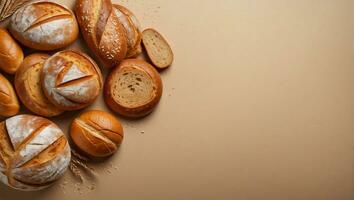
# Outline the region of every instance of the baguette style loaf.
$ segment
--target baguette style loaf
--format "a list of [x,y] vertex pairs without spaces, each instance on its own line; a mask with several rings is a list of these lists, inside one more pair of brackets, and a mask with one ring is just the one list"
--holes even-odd
[[47,98],[58,108],[64,110],[77,110],[85,107],[94,102],[103,86],[101,73],[96,63],[89,57],[87,55],[80,52],[69,50],[65,50],[55,54],[47,59],[44,64],[41,77],[42,83],[42,88]]
[[27,47],[39,50],[52,50],[64,47],[74,42],[78,36],[79,31],[77,22],[74,13],[69,9],[61,5],[51,2],[47,2],[35,2],[27,4],[16,11],[11,18],[9,30],[15,38]]
[[75,10],[79,25],[83,36],[86,42],[89,47],[102,62],[109,68],[113,67],[120,63],[126,56],[128,48],[126,34],[124,28],[121,24],[117,16],[114,14],[111,1],[109,0],[77,0]]
[[24,56],[23,52],[21,48],[17,43],[11,36],[6,29],[0,28],[0,69],[6,72],[6,73],[13,74],[16,72],[20,65],[24,57]]
[[15,115],[19,112],[20,107],[16,94],[12,85],[1,73],[0,76],[0,116],[9,117]]
[[70,147],[62,131],[52,122],[44,118],[38,117],[31,115],[17,115],[0,123],[0,180],[5,184],[15,189],[28,191],[39,190],[49,186],[62,176],[68,167],[71,158]]

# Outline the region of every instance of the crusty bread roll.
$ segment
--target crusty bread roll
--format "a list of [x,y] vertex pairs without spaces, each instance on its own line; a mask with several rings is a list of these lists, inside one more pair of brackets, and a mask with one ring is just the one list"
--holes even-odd
[[92,110],[82,114],[73,121],[71,128],[70,134],[73,141],[76,146],[84,153],[91,157],[98,158],[106,157],[112,155],[117,149],[121,143],[123,139],[123,129],[119,121],[112,115],[104,111]]
[[128,49],[126,57],[130,58],[138,56],[141,52],[141,42],[142,34],[140,30],[140,26],[139,22],[135,16],[131,11],[124,7],[120,5],[115,4],[114,6],[113,4],[113,10],[114,12],[117,16],[121,24],[122,24],[126,34],[127,40]]
[[0,69],[6,72],[6,73],[13,74],[16,72],[20,65],[24,57],[24,55],[22,49],[6,30],[2,28],[0,28]]
[[50,102],[44,94],[42,90],[41,81],[41,72],[45,61],[50,55],[37,53],[28,56],[25,58],[20,67],[16,73],[14,82],[17,93],[21,101],[29,110],[38,115],[47,117],[51,117],[56,116],[62,113],[63,111]]
[[160,33],[153,29],[149,28],[149,29],[144,30],[142,34],[142,40],[145,48],[147,52],[148,56],[152,62],[156,67],[161,69],[169,67],[172,63],[174,58],[174,55],[170,46],[164,38]]
[[0,116],[8,117],[11,116],[16,115],[19,111],[20,108],[18,100],[15,92],[13,87],[9,81],[2,75],[0,73]]
[[112,4],[110,0],[77,0],[75,10],[80,28],[83,36],[86,42],[90,48],[95,54],[98,58],[102,60],[106,67],[110,68],[115,66],[126,57],[127,51],[127,40],[124,28],[120,23],[118,17],[114,13],[112,8]]
[[41,77],[42,83],[42,88],[46,96],[54,105],[63,110],[76,110],[84,108],[94,102],[102,88],[102,76],[100,70],[95,62],[90,57],[83,53],[70,50],[65,50],[55,54],[47,59],[44,64]]
[[113,110],[126,117],[136,118],[144,116],[150,113],[158,103],[162,94],[162,82],[159,73],[149,64],[143,60],[135,59],[129,59],[124,61],[118,66],[109,74],[105,85],[104,96],[106,104]]
[[63,175],[69,164],[71,157],[69,145],[62,131],[52,122],[44,118],[28,115],[17,115],[0,123],[0,180],[7,185],[13,188],[21,190],[39,190],[47,187]]
[[69,9],[61,5],[51,2],[34,2],[25,5],[16,11],[11,18],[9,29],[13,36],[24,45],[31,48],[39,50],[52,50],[64,47],[74,42],[78,36],[79,31],[77,22],[74,13]]

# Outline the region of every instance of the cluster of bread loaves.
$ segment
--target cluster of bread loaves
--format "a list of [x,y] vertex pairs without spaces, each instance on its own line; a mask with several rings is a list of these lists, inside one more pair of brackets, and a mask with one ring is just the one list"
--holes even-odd
[[[153,29],[148,29],[141,31],[138,20],[132,12],[123,6],[112,4],[110,0],[77,0],[74,12],[70,9],[56,3],[44,1],[28,3],[19,8],[11,17],[8,29],[0,28],[0,69],[8,75],[4,76],[0,73],[0,116],[7,118],[0,125],[0,181],[15,189],[26,190],[38,190],[49,186],[64,174],[70,162],[71,156],[69,143],[60,128],[47,118],[57,116],[65,112],[86,108],[94,102],[103,90],[105,103],[111,110],[124,117],[139,118],[150,114],[158,103],[162,95],[162,81],[158,71],[154,68],[162,69],[171,65],[173,61],[173,52],[163,36]],[[70,135],[74,145],[81,153],[93,158],[98,158],[112,155],[118,148],[123,139],[123,128],[116,117],[106,112],[97,110],[91,110],[80,115],[71,124]],[[93,59],[83,52],[65,48],[78,39],[80,32],[94,56]],[[34,50],[45,51],[61,50],[50,54],[41,52],[25,55],[20,45]],[[102,75],[98,62],[104,67],[112,69],[106,79]],[[21,102],[33,115],[19,114]],[[145,50],[151,64],[144,60],[135,58]],[[14,74],[13,83],[6,78]]]

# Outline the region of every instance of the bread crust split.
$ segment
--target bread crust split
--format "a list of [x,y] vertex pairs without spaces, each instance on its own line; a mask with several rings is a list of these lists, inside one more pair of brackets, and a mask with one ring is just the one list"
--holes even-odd
[[12,74],[16,72],[20,65],[23,60],[24,56],[22,49],[12,37],[6,29],[0,28],[0,69],[7,73]]
[[107,76],[104,92],[104,98],[106,103],[111,109],[125,117],[133,118],[137,118],[145,116],[152,112],[160,100],[163,88],[161,77],[154,67],[142,60],[136,59],[128,59],[123,61],[120,65],[113,69],[111,73]]
[[76,147],[78,147],[80,151],[92,158],[103,158],[111,155],[115,153],[120,145],[124,137],[123,128],[120,122],[112,115],[106,112],[97,110],[92,110],[86,112],[82,114],[73,121],[70,131],[70,135]]
[[70,147],[62,131],[52,122],[44,118],[31,115],[17,115],[0,123],[0,180],[7,185],[15,189],[28,191],[39,190],[49,186],[62,176],[66,170],[70,162],[71,156],[70,151]]
[[19,112],[20,106],[14,89],[10,82],[1,74],[0,75],[0,116],[8,117],[16,115]]
[[53,2],[40,1],[27,4],[23,6],[12,15],[9,26],[9,29],[13,36],[22,44],[30,48],[40,50],[52,50],[61,48],[67,46],[72,43],[77,39],[79,32],[78,25],[74,13],[68,8],[62,5],[57,4]]
[[94,102],[98,96],[103,86],[102,77],[101,72],[97,65],[90,57],[83,53],[71,50],[65,50],[55,54],[47,59],[44,63],[41,77],[42,87],[45,95],[49,100],[53,104],[60,109],[69,111],[72,110],[77,110],[86,107]]
[[63,111],[50,102],[47,98],[43,92],[41,82],[41,74],[44,62],[50,56],[46,54],[42,54],[36,53],[26,57],[22,63],[20,67],[16,73],[14,82],[17,93],[21,101],[29,110],[38,115],[46,117],[51,117],[55,116],[60,115]]

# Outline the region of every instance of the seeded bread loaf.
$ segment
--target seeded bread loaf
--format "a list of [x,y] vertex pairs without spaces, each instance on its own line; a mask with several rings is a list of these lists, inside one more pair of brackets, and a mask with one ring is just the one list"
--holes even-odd
[[24,57],[24,56],[23,52],[21,48],[17,43],[11,36],[6,29],[0,28],[0,69],[7,73],[12,74],[16,72],[20,65]]
[[38,115],[47,117],[51,117],[56,116],[62,113],[63,111],[50,102],[44,94],[42,89],[41,80],[41,72],[45,61],[50,55],[37,53],[28,56],[25,58],[20,67],[16,73],[14,82],[17,93],[21,101],[29,110]]
[[0,123],[0,181],[9,186],[16,189],[29,191],[34,190],[39,190],[49,186],[63,175],[69,164],[71,156],[69,145],[62,131],[52,122],[43,118],[30,115],[17,115]]
[[76,110],[84,108],[94,102],[103,86],[101,73],[96,63],[89,57],[87,55],[80,52],[69,50],[65,50],[55,54],[47,59],[44,64],[41,77],[42,83],[42,88],[46,97],[58,108],[64,110]]
[[124,61],[118,66],[108,75],[105,86],[104,95],[106,104],[113,110],[124,116],[134,118],[142,117],[152,112],[158,103],[162,95],[162,82],[159,74],[153,66],[142,60],[136,59],[129,59]]
[[52,50],[64,47],[75,41],[78,36],[79,31],[77,22],[74,13],[69,9],[61,5],[51,2],[42,1],[44,2],[35,2],[27,4],[19,9],[12,15],[9,28],[10,31],[15,38],[24,45],[31,48],[39,50]]
[[2,75],[0,73],[0,116],[8,117],[11,116],[16,115],[19,111],[20,108],[18,100],[15,92],[13,87],[9,81]]

